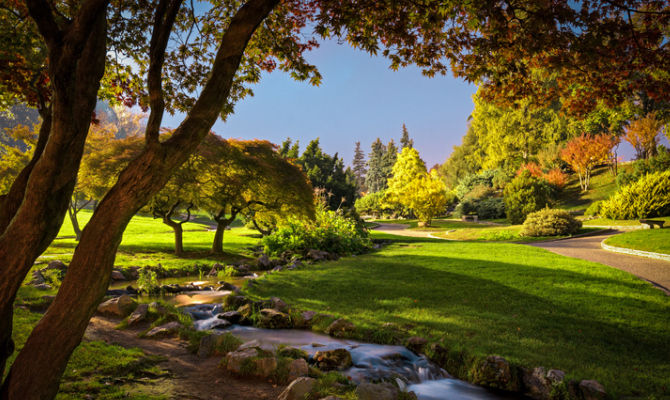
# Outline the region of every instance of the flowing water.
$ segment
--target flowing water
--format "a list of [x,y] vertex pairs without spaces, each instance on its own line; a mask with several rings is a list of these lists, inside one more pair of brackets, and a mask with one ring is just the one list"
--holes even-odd
[[[320,351],[344,348],[351,353],[353,366],[342,373],[357,383],[379,379],[395,380],[401,388],[414,392],[420,400],[493,400],[513,397],[498,394],[481,387],[453,378],[445,371],[424,357],[418,356],[403,346],[382,345],[339,339],[305,330],[292,330],[286,329],[274,330],[234,325],[226,330],[245,342],[256,341],[261,348],[274,349],[281,344],[296,347],[304,350],[311,356]],[[221,304],[192,304],[182,309],[193,317],[196,329],[203,330],[214,329],[222,321],[215,316],[222,311]]]

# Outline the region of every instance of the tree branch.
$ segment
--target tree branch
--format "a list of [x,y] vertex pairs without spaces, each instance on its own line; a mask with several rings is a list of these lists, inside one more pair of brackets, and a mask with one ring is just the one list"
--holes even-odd
[[167,46],[172,28],[183,0],[161,0],[157,8],[150,45],[150,64],[148,74],[148,79],[149,99],[151,111],[148,121],[145,135],[147,145],[158,144],[159,133],[165,106],[162,84],[162,70],[165,58],[165,50]]
[[62,33],[57,24],[53,16],[49,2],[45,0],[27,0],[26,3],[31,17],[36,23],[41,34],[45,39],[48,46],[51,47],[56,43],[60,41],[62,37]]

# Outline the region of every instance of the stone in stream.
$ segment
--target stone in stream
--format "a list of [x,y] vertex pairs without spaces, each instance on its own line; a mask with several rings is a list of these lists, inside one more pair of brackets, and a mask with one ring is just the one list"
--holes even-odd
[[225,299],[223,304],[226,309],[238,309],[244,305],[250,303],[250,299],[249,301],[245,296],[232,295],[228,295]]
[[309,369],[307,362],[302,358],[292,360],[289,364],[288,369],[288,380],[292,381],[300,377],[308,375]]
[[272,262],[269,257],[265,254],[261,254],[259,257],[256,262],[259,269],[264,270],[270,269],[272,266]]
[[520,390],[520,383],[514,369],[507,360],[499,356],[488,356],[485,360],[479,363],[475,368],[474,383],[478,385],[515,392]]
[[52,286],[48,284],[44,283],[39,284],[33,285],[34,288],[40,290],[48,290],[52,289]]
[[182,326],[179,322],[173,321],[153,328],[148,332],[146,333],[145,337],[150,338],[162,338],[174,335]]
[[562,383],[565,373],[562,371],[553,369],[547,372],[544,367],[537,367],[533,369],[522,369],[522,379],[525,390],[524,394],[534,399],[546,399],[550,398],[555,385]]
[[260,311],[260,316],[258,325],[262,328],[273,329],[288,329],[292,327],[291,320],[289,315],[279,311],[273,309],[265,308]]
[[228,282],[222,281],[218,282],[219,286],[215,289],[218,291],[232,291],[234,292],[239,290],[240,289],[236,286]]
[[127,320],[127,322],[128,326],[133,325],[144,320],[146,317],[149,307],[149,305],[145,303],[141,304],[139,304],[135,310],[130,314]]
[[352,358],[350,352],[342,348],[324,351],[317,351],[314,356],[314,359],[318,368],[324,371],[337,370],[344,370],[352,366]]
[[278,398],[278,400],[300,400],[304,399],[307,394],[313,389],[316,383],[316,379],[311,378],[307,377],[302,377],[295,380],[282,392]]
[[105,314],[112,315],[120,317],[124,317],[132,313],[137,306],[137,303],[134,299],[127,295],[122,295],[122,296],[110,299],[100,304],[97,309],[99,313]]
[[410,350],[416,354],[420,354],[424,352],[425,347],[428,342],[428,340],[424,338],[416,336],[409,338],[406,343],[406,347]]
[[396,400],[400,393],[399,389],[395,386],[387,382],[377,384],[365,382],[362,382],[356,389],[356,394],[359,400]]
[[126,279],[125,275],[119,270],[115,270],[117,269],[111,271],[111,279],[114,280],[121,281],[125,281]]
[[48,263],[48,264],[46,268],[47,270],[56,269],[62,271],[66,271],[67,267],[62,261],[58,260],[53,260]]
[[232,324],[236,324],[240,322],[243,318],[241,313],[237,311],[230,311],[222,313],[221,313],[217,315],[217,318],[221,319],[226,320]]
[[579,387],[583,400],[603,400],[607,398],[606,392],[603,386],[598,382],[594,380],[583,380],[579,382]]
[[345,337],[349,335],[355,331],[355,327],[353,323],[340,318],[336,320],[332,323],[326,328],[325,333],[331,336],[336,337]]
[[31,280],[30,285],[36,286],[37,285],[45,284],[46,280],[40,270],[33,270],[32,275],[33,279]]
[[249,347],[247,348],[240,348],[236,351],[230,352],[226,355],[226,368],[228,371],[238,375],[251,375],[263,378],[268,378],[274,373],[277,367],[277,360],[272,354],[262,350],[257,347]]
[[320,261],[327,260],[330,258],[330,254],[328,252],[320,250],[314,249],[309,249],[305,257],[314,261]]
[[277,297],[272,297],[270,298],[271,308],[281,312],[286,313],[289,311],[289,306],[284,301]]

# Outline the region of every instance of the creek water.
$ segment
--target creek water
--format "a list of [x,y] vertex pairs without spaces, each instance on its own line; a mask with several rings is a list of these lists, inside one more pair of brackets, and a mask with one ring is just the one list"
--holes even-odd
[[[236,336],[245,342],[256,341],[258,346],[271,350],[282,344],[303,349],[312,357],[317,351],[331,350],[341,348],[348,350],[352,356],[353,366],[342,373],[355,382],[383,380],[395,380],[402,389],[414,392],[420,400],[487,400],[520,398],[495,393],[481,387],[453,378],[445,371],[423,356],[417,355],[403,346],[382,345],[339,339],[305,330],[280,329],[276,330],[234,325],[224,330]],[[192,316],[196,329],[203,330],[215,329],[221,321],[217,316],[222,310],[221,304],[194,304],[181,308]]]

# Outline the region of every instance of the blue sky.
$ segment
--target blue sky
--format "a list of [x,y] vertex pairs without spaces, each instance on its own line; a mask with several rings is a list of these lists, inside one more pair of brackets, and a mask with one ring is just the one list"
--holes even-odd
[[[329,40],[308,55],[308,60],[318,66],[323,77],[323,83],[318,87],[292,80],[288,75],[280,71],[264,75],[259,84],[254,86],[255,95],[237,104],[235,112],[225,124],[219,120],[212,130],[224,137],[248,139],[256,138],[269,140],[278,144],[288,137],[299,140],[303,149],[309,141],[319,136],[323,150],[331,154],[337,152],[349,165],[352,159],[355,142],[359,141],[367,155],[373,141],[378,137],[385,143],[392,139],[398,144],[404,122],[427,166],[443,162],[451,152],[453,146],[459,144],[466,131],[467,119],[473,108],[471,97],[477,87],[449,75],[432,78],[423,77],[419,69],[412,67],[394,71],[388,68],[389,62],[382,57],[375,57]],[[164,121],[165,126],[176,127],[184,116],[167,115]]]

